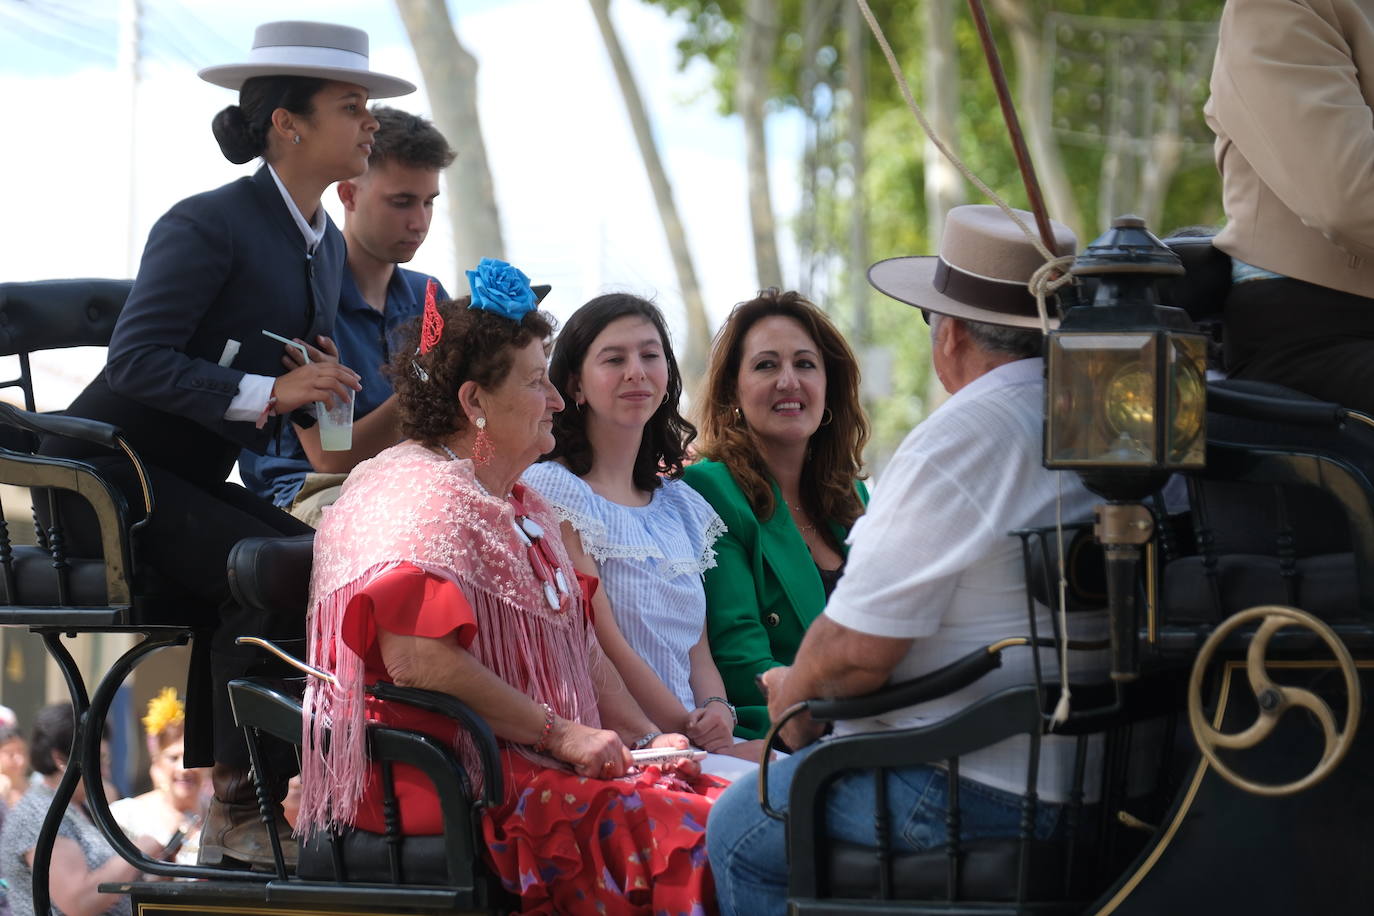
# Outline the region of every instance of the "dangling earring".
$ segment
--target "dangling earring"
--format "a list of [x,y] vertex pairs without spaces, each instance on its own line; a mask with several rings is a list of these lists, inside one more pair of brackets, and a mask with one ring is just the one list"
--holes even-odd
[[473,461],[476,466],[484,466],[490,461],[493,451],[493,446],[490,438],[486,432],[487,421],[485,417],[478,417],[475,422],[478,431],[473,444]]
[[823,408],[823,411],[820,426],[827,426],[833,421],[833,412],[829,407]]
[[734,409],[734,413],[736,420],[740,425],[744,425],[745,422],[743,413],[740,407],[736,406]]

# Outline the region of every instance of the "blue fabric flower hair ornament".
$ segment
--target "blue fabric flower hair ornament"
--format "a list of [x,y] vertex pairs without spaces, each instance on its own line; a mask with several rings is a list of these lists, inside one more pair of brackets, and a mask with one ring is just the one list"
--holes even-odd
[[523,316],[537,307],[540,298],[532,288],[528,277],[521,271],[505,261],[492,258],[483,258],[475,270],[465,271],[471,293],[470,308],[483,309],[519,323]]

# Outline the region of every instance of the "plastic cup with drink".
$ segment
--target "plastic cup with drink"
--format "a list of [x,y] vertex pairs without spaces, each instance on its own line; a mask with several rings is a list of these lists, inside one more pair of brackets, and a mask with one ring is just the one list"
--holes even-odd
[[[316,416],[319,426],[321,449],[333,451],[346,451],[352,448],[352,430],[354,414],[354,395],[350,391],[346,398],[341,399],[336,396],[335,404],[332,408],[324,401],[316,401]],[[294,348],[301,354],[304,363],[309,363],[308,351],[303,344],[263,329],[262,334]]]

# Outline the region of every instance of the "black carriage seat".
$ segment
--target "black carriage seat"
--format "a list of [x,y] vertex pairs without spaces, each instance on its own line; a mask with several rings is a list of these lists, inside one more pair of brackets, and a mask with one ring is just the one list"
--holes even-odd
[[[382,835],[356,829],[321,832],[302,845],[294,884],[360,887],[392,886],[399,906],[408,899],[402,889],[428,888],[451,899],[452,905],[468,909],[492,907],[502,891],[483,864],[480,820],[483,807],[501,803],[502,778],[495,738],[483,720],[456,699],[444,694],[380,683],[368,687],[371,695],[450,716],[473,736],[483,768],[484,788],[481,798],[474,797],[468,776],[450,748],[425,734],[373,725],[367,730],[371,759],[382,763],[385,796],[394,802],[391,764],[406,763],[420,769],[435,784],[444,818],[444,834],[433,836],[402,836],[396,810],[387,813],[387,829]],[[236,545],[229,557],[229,582],[236,599],[245,606],[276,613],[302,613],[307,603],[312,562],[313,534],[294,537],[245,539]],[[258,679],[243,679],[230,683],[231,697],[237,723],[244,728],[257,769],[264,740],[283,740],[300,748],[303,718],[298,692]],[[263,817],[274,817],[275,806],[264,806]],[[278,881],[289,878],[283,868],[279,870]]]
[[[1257,382],[1229,380],[1209,383],[1207,468],[1189,475],[1189,491],[1197,554],[1173,560],[1162,571],[1160,645],[1167,651],[1173,639],[1185,650],[1195,649],[1197,625],[1211,625],[1240,610],[1260,604],[1276,603],[1302,607],[1332,624],[1355,645],[1374,641],[1374,425],[1363,415],[1280,386]],[[1193,634],[1169,632],[1176,625]]]
[[[38,455],[37,449],[43,437],[68,437],[95,444],[127,459],[140,479],[146,479],[140,459],[116,426],[36,411],[30,356],[40,351],[107,344],[132,283],[126,280],[79,279],[0,284],[0,356],[18,358],[18,377],[0,382],[0,388],[18,388],[24,407],[0,402],[0,483],[30,491],[32,506],[46,509],[46,526],[34,511],[34,544],[18,544],[0,513],[0,626],[22,626],[40,635],[65,680],[77,719],[72,759],[59,786],[35,848],[35,871],[47,871],[58,825],[78,783],[85,778],[92,817],[116,852],[148,873],[165,876],[197,874],[199,869],[150,860],[133,845],[109,813],[100,773],[100,737],[109,708],[124,681],[144,657],[165,647],[184,644],[194,636],[190,628],[168,622],[188,619],[189,597],[138,563],[138,532],[155,510],[155,494],[145,485],[139,505],[129,505],[120,489],[87,462]],[[142,639],[112,663],[89,695],[81,671],[61,638],[108,631],[143,635]],[[67,548],[71,539],[56,497],[60,490],[78,495],[98,527],[101,556],[71,556]],[[48,882],[34,882],[35,906],[41,912],[48,911]]]
[[[1069,803],[1064,807],[1062,833],[1049,841],[1022,837],[964,840],[922,853],[893,852],[882,858],[872,848],[823,839],[823,810],[812,803],[830,780],[848,770],[911,766],[920,763],[944,764],[953,775],[962,756],[1022,734],[1038,742],[1058,691],[1050,687],[1042,698],[1033,685],[1006,689],[931,727],[895,733],[870,733],[827,742],[797,769],[790,796],[789,851],[793,879],[789,894],[796,913],[887,911],[877,901],[904,901],[901,912],[910,914],[1010,912],[1077,913],[1104,888],[1147,839],[1145,832],[1123,837],[1117,810],[1157,817],[1164,796],[1127,798],[1124,783],[1096,804]],[[1132,726],[1172,714],[1181,701],[1174,681],[1154,678],[1125,687],[1119,708],[1058,727],[1055,733],[1080,739],[1081,759],[1088,760],[1087,742],[1094,734],[1108,734],[1113,745],[1104,756],[1103,770],[1125,771]],[[1076,704],[1111,709],[1110,687],[1078,685],[1072,689]],[[828,722],[834,714],[823,704],[811,704],[812,716]],[[875,696],[869,710],[878,715],[887,703]],[[1024,817],[1034,818],[1034,802],[1027,802]],[[950,816],[951,836],[957,828],[958,816]],[[1079,789],[1086,774],[1075,775]]]
[[[1154,742],[1172,743],[1173,713],[1180,708],[1179,685],[1163,678],[1140,681],[1117,694],[1113,686],[1099,683],[1073,685],[1073,715],[1053,731],[1075,740],[1075,772],[1059,835],[1047,841],[1035,840],[1028,831],[1015,837],[971,840],[959,837],[957,777],[960,757],[1021,734],[1037,748],[1059,696],[1057,686],[1030,684],[1004,689],[931,726],[900,731],[867,733],[826,740],[797,767],[788,799],[789,904],[793,913],[1078,913],[1147,838],[1124,835],[1115,813],[1128,807],[1139,816],[1157,818],[1168,791],[1153,796],[1128,799],[1133,727],[1155,719]],[[849,771],[878,771],[924,763],[945,766],[955,804],[947,815],[950,843],[923,853],[898,852],[884,847],[894,827],[875,809],[875,843],[869,847],[836,842],[825,836],[824,797],[829,782]],[[808,712],[820,722],[864,718],[953,693],[1000,665],[1001,651],[1028,651],[996,644],[923,676],[864,697],[808,702]],[[1101,553],[1091,538],[1090,524],[1065,528],[1069,614],[1101,608]],[[1020,531],[1027,571],[1027,600],[1057,607],[1057,543],[1051,528]],[[1030,825],[1035,814],[1036,763],[1028,765],[1023,824]],[[1092,805],[1083,802],[1092,759],[1098,760],[1101,797]],[[1101,644],[1070,642],[1071,653],[1098,650]],[[1059,639],[1056,632],[1037,636],[1044,642]]]
[[1161,304],[1183,309],[1196,322],[1205,327],[1220,320],[1231,281],[1232,262],[1229,255],[1213,246],[1211,235],[1171,236],[1160,240],[1181,258],[1185,271],[1183,276],[1161,282],[1157,287]]
[[[1367,630],[1374,621],[1374,429],[1358,415],[1278,385],[1240,380],[1213,380],[1208,383],[1208,467],[1189,481],[1193,555],[1181,557],[1166,549],[1160,584],[1160,611],[1166,645],[1172,623],[1188,631],[1177,635],[1182,650],[1194,650],[1198,631],[1244,608],[1269,602],[1304,607],[1330,622],[1345,622],[1350,636]],[[1162,239],[1183,261],[1185,276],[1158,284],[1160,302],[1184,309],[1219,346],[1222,315],[1231,280],[1231,260],[1206,234]]]
[[[43,622],[84,626],[119,625],[170,619],[186,598],[136,562],[138,520],[150,514],[153,495],[145,492],[144,505],[129,506],[120,491],[84,462],[35,455],[40,438],[47,436],[76,438],[125,455],[137,469],[141,463],[116,427],[103,423],[36,412],[30,356],[40,351],[107,344],[132,283],[128,280],[78,279],[0,284],[0,357],[18,357],[19,376],[0,382],[0,388],[18,388],[24,407],[0,402],[0,483],[31,489],[33,500],[45,502],[51,521],[45,528],[34,514],[36,545],[14,544],[6,522],[0,521],[0,624],[29,623],[41,616]],[[73,557],[66,553],[67,532],[54,502],[57,490],[75,491],[90,503],[99,526],[103,557]]]

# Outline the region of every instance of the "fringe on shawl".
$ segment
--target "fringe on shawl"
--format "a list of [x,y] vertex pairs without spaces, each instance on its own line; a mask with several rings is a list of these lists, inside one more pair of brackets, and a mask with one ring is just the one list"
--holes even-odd
[[320,830],[352,823],[367,777],[365,700],[363,660],[342,643],[340,636],[345,613],[352,600],[377,576],[400,565],[395,561],[378,565],[321,599],[310,611],[308,659],[311,665],[335,675],[337,686],[312,678],[307,685],[303,702],[304,720],[301,768],[302,795],[295,833],[305,838]]
[[[370,770],[366,752],[366,703],[363,660],[341,642],[340,633],[347,606],[371,581],[403,562],[393,561],[373,567],[319,602],[312,612],[310,663],[335,675],[338,687],[314,679],[307,687],[304,704],[307,727],[303,730],[301,802],[296,831],[301,837],[354,822]],[[406,561],[455,583],[469,602],[477,619],[476,635],[467,651],[504,681],[540,702],[548,703],[559,716],[597,729],[600,725],[596,688],[591,679],[589,645],[595,639],[586,623],[582,599],[574,592],[561,613],[534,612],[433,567],[413,561]],[[476,796],[485,782],[474,742],[461,726],[452,739]],[[521,745],[512,746],[521,755],[544,766],[564,766],[560,762]],[[507,785],[507,801],[515,787]],[[542,601],[542,595],[533,595],[531,601]]]

